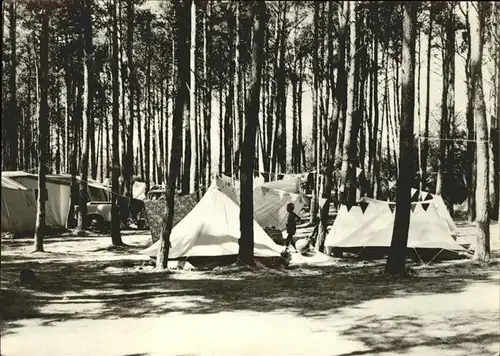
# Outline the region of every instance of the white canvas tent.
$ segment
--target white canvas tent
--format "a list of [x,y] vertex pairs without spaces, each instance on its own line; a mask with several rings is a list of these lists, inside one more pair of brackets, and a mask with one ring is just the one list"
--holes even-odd
[[[298,215],[306,203],[302,194],[295,189],[298,178],[294,178],[292,182],[282,180],[263,184],[254,188],[253,193],[254,215],[255,220],[264,228],[270,227],[283,231],[286,227],[287,214],[286,207],[287,203],[293,203],[295,207],[294,212]],[[239,206],[240,202],[239,181],[233,181],[230,177],[222,176],[223,189],[226,189],[226,194],[231,197]],[[275,184],[275,186],[286,189],[282,190],[269,188],[268,183],[278,183],[280,182],[286,182],[282,185]]]
[[35,227],[36,217],[36,203],[34,199],[33,194],[29,189],[11,179],[2,176],[1,209],[1,227],[2,231],[16,233],[33,231]]
[[[416,189],[412,188],[411,193],[413,198],[418,198],[418,200],[430,200],[430,199],[434,200],[434,204],[437,210],[438,215],[445,221],[451,233],[454,235],[457,233],[457,228],[449,212],[443,199],[440,195],[436,195],[425,191],[420,191],[420,192]],[[415,195],[419,194],[419,196]]]
[[[325,241],[325,246],[342,248],[363,247],[390,247],[395,214],[395,209],[391,209],[390,204],[395,204],[364,197],[358,206],[352,206],[350,210],[343,204],[339,210],[337,217]],[[454,251],[466,251],[454,240],[446,223],[439,214],[435,199],[421,202],[412,202],[412,210],[410,220],[408,243],[408,248],[423,248],[440,249]],[[362,205],[367,204],[364,212]]]
[[[46,218],[45,222],[47,227],[56,228],[66,228],[70,207],[71,186],[59,180],[53,180],[47,177],[46,186],[48,199],[46,203]],[[10,172],[2,172],[2,177],[10,178],[25,187],[31,190],[34,198],[36,199],[38,192],[38,175],[20,171],[12,171]]]
[[[229,197],[226,191],[231,195],[231,188],[219,178],[215,178],[206,193],[193,210],[180,222],[173,229],[170,236],[171,246],[169,253],[169,259],[176,259],[192,257],[212,257],[238,255],[239,247],[238,241],[240,236],[239,205],[234,201],[235,195]],[[283,248],[276,244],[264,231],[254,219],[253,223],[254,231],[254,256],[259,257],[279,257]],[[141,252],[152,257],[156,257],[159,247],[159,241]]]

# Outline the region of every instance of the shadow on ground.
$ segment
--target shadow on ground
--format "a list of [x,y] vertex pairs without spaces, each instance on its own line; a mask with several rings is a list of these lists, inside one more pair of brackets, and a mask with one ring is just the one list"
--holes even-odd
[[[101,261],[69,262],[65,261],[49,262],[25,261],[16,264],[12,255],[2,259],[2,279],[1,302],[2,319],[14,321],[25,318],[40,318],[48,321],[84,318],[107,318],[141,317],[172,312],[179,312],[195,314],[239,310],[266,312],[285,310],[304,316],[318,318],[329,316],[338,308],[355,305],[368,300],[405,295],[452,293],[462,291],[468,284],[490,278],[492,270],[498,269],[498,265],[494,263],[486,267],[476,267],[470,262],[444,267],[429,267],[423,277],[416,276],[401,280],[394,280],[383,275],[383,262],[342,264],[325,267],[303,267],[286,270],[275,270],[263,269],[255,271],[230,268],[205,272],[156,272],[139,270],[137,261]],[[37,283],[31,286],[22,285],[18,282],[19,270],[29,268],[37,272]],[[87,303],[93,308],[84,308]],[[8,324],[7,329],[16,325]]]

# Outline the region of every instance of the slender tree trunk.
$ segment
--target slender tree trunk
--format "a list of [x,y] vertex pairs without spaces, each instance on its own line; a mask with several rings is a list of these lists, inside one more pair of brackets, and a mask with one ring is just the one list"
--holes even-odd
[[242,263],[248,265],[254,265],[254,245],[253,216],[254,212],[253,205],[253,165],[255,153],[255,144],[256,128],[258,124],[259,110],[259,103],[262,68],[265,60],[262,54],[264,37],[266,9],[266,5],[265,1],[254,1],[252,9],[253,29],[251,63],[251,73],[249,89],[250,93],[246,107],[245,128],[244,139],[242,149],[241,184],[241,190],[240,227],[239,251],[238,260]]
[[415,50],[417,19],[417,13],[418,3],[414,2],[408,2],[403,5],[403,37],[402,60],[403,73],[402,80],[402,100],[400,134],[400,158],[399,162],[400,166],[399,173],[397,180],[396,207],[392,239],[390,250],[386,266],[386,273],[397,275],[404,274],[405,270],[405,259],[410,221],[411,203],[411,191],[413,175],[413,138],[415,85],[414,81],[415,77]]
[[345,123],[343,148],[342,153],[342,161],[341,172],[342,182],[340,191],[342,195],[342,201],[345,203],[353,203],[355,198],[350,189],[351,184],[347,185],[349,176],[355,168],[356,150],[355,119],[356,112],[355,101],[355,75],[356,53],[356,4],[350,1],[349,5],[350,41],[350,62],[348,74],[348,82],[347,86],[349,91],[348,98],[348,102],[347,115]]
[[170,236],[173,224],[174,208],[174,199],[177,177],[179,173],[180,163],[182,152],[183,117],[189,113],[189,92],[188,83],[190,79],[190,66],[186,58],[190,52],[188,39],[190,16],[191,0],[184,0],[175,3],[176,35],[177,42],[175,55],[177,66],[177,73],[175,85],[175,101],[173,107],[172,132],[172,146],[171,150],[168,182],[166,192],[166,212],[163,219],[160,246],[156,261],[156,269],[163,269],[167,268],[170,245]]
[[223,88],[222,84],[219,90],[219,174],[223,172],[223,158],[224,160],[223,151],[225,141],[224,138],[223,124],[224,120],[223,113]]
[[[191,1],[191,24],[190,31],[191,35],[190,48],[190,76],[189,117],[189,133],[190,153],[186,152],[185,173],[189,170],[187,177],[189,185],[187,192],[192,193],[197,190],[197,164],[198,156],[196,140],[197,140],[197,130],[196,128],[198,119],[196,113],[196,35],[196,1]],[[188,132],[186,132],[186,140],[188,137]],[[187,140],[186,142],[186,149],[187,147]]]
[[431,65],[432,43],[433,12],[431,6],[429,16],[429,28],[427,48],[427,54],[426,77],[426,99],[424,133],[422,152],[422,165],[423,169],[422,180],[422,185],[425,190],[427,183],[427,163],[429,152],[429,143],[428,139],[429,135],[430,108],[430,83]]
[[[129,203],[132,196],[132,185],[134,158],[133,150],[134,130],[134,99],[136,83],[137,78],[136,77],[135,66],[133,60],[133,54],[134,14],[134,4],[133,0],[127,0],[127,31],[126,50],[129,73],[128,78],[128,83],[127,87],[128,91],[128,116],[126,119],[126,126],[121,130],[125,131],[125,144],[122,150],[125,152],[122,163],[123,167],[123,194]],[[128,205],[125,209],[120,209],[128,212],[130,208],[129,204],[125,204]]]
[[[150,124],[152,120],[151,105],[151,72],[152,50],[150,40],[148,40],[147,46],[148,56],[146,74],[146,90],[145,94],[146,104],[144,120],[144,169],[145,167],[144,174],[145,182],[147,191],[150,187],[150,177],[151,179],[150,171],[151,154],[150,139]],[[148,32],[151,33],[151,20],[148,23]]]
[[212,101],[212,83],[209,64],[207,60],[207,55],[211,45],[211,9],[212,5],[211,2],[206,2],[206,14],[203,18],[203,61],[204,81],[205,79],[204,88],[204,102],[203,106],[204,110],[204,154],[205,180],[206,184],[210,184],[212,175],[211,148],[212,150],[211,137],[212,121],[211,117],[212,107],[211,105]]
[[303,83],[303,78],[304,74],[303,67],[304,60],[301,56],[299,67],[299,78],[297,98],[297,119],[298,123],[297,134],[297,147],[298,145],[297,153],[298,157],[297,158],[297,171],[299,172],[302,168],[304,172],[307,170],[306,164],[306,160],[301,158],[304,151],[304,148],[302,136],[302,105]]
[[485,24],[485,10],[484,3],[470,3],[468,18],[469,18],[471,39],[471,80],[472,98],[474,105],[474,118],[476,131],[477,149],[476,188],[476,231],[477,237],[474,258],[480,261],[485,261],[489,259],[490,255],[490,234],[489,227],[490,221],[488,196],[489,198],[489,185],[488,181],[489,173],[489,167],[488,163],[489,159],[487,122],[483,88],[482,67],[483,47]]
[[[375,35],[374,42],[374,61],[373,84],[373,94],[374,110],[373,133],[373,141],[372,145],[373,157],[373,191],[372,196],[376,198],[379,196],[380,182],[380,148],[381,140],[378,139],[379,135],[379,109],[378,78],[378,69],[379,65],[378,60],[378,56],[379,40]],[[377,12],[374,17],[375,19],[375,27],[378,23]]]
[[[312,194],[310,210],[310,224],[314,224],[317,222],[317,218],[319,206],[319,191],[318,191],[320,175],[318,162],[320,158],[318,154],[318,126],[319,84],[319,67],[318,50],[314,50],[312,58],[313,74],[313,101],[312,140],[314,151],[314,160],[316,167],[314,185],[312,188]],[[314,48],[319,49],[319,37],[320,3],[315,1],[314,6]]]
[[[318,231],[318,237],[316,241],[315,249],[319,251],[324,251],[324,243],[327,232],[327,226],[332,195],[331,194],[333,186],[333,176],[337,135],[338,131],[337,130],[339,115],[338,115],[341,103],[337,102],[337,115],[335,115],[333,119],[329,120],[328,136],[326,140],[326,150],[325,154],[326,158],[325,175],[325,182],[324,197],[325,201],[323,205],[320,209],[320,223]],[[333,32],[333,2],[328,2],[328,32]],[[328,49],[328,57],[333,59],[333,47],[329,42]],[[335,87],[333,80],[333,72],[330,72],[331,88]],[[334,91],[332,88],[332,100],[333,98]]]
[[240,95],[241,89],[241,80],[240,55],[240,23],[239,2],[234,2],[235,12],[234,18],[235,22],[234,29],[235,42],[234,47],[234,66],[235,70],[234,75],[233,89],[234,94],[233,111],[234,115],[233,124],[234,139],[233,144],[233,151],[235,154],[234,160],[235,172],[236,179],[239,175],[240,153],[242,142],[242,131],[241,127],[242,123],[241,106],[241,99]]
[[10,64],[9,83],[10,101],[9,120],[5,121],[7,133],[8,131],[9,153],[8,160],[9,164],[7,165],[8,169],[13,171],[17,170],[18,164],[18,125],[19,109],[17,99],[17,17],[17,1],[11,1],[9,9],[10,25]]
[[47,196],[46,185],[46,175],[47,169],[46,164],[48,144],[47,140],[49,125],[49,108],[48,104],[49,66],[48,62],[49,52],[49,11],[48,7],[42,6],[42,26],[40,40],[40,97],[38,134],[39,152],[38,190],[37,205],[37,212],[34,237],[34,252],[44,252],[43,241],[45,226],[45,217]]
[[112,87],[112,173],[112,200],[111,215],[112,221],[111,236],[113,246],[123,245],[120,228],[121,226],[119,201],[118,199],[120,167],[119,156],[119,83],[118,78],[119,74],[118,67],[118,34],[117,13],[116,9],[117,5],[117,0],[113,0],[113,3],[111,7],[112,28],[112,57],[111,61]]
[[79,211],[77,227],[77,231],[85,229],[87,224],[87,211],[88,189],[87,184],[89,167],[89,137],[94,135],[93,129],[91,132],[90,118],[92,114],[93,99],[92,80],[93,73],[92,66],[93,51],[92,50],[92,28],[90,4],[89,0],[85,0],[82,4],[82,19],[83,53],[83,78],[84,82],[82,116],[82,159],[80,164],[81,170],[79,189]]

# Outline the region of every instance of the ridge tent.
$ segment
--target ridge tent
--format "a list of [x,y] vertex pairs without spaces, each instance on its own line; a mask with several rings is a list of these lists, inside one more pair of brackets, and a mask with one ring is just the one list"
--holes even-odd
[[432,199],[439,215],[443,220],[445,220],[451,233],[454,235],[457,233],[457,227],[453,220],[445,203],[443,199],[440,195],[436,195],[425,191],[419,191],[413,187],[411,190],[412,200],[419,200],[423,201]]
[[[60,179],[55,179],[48,176],[46,178],[46,187],[47,193],[46,210],[45,223],[47,227],[54,228],[66,228],[70,210],[71,190],[71,186]],[[35,201],[36,201],[38,194],[38,175],[28,173],[21,171],[9,171],[5,172],[2,172],[2,177],[6,177],[11,179],[31,190]]]
[[27,188],[13,180],[6,177],[2,176],[1,209],[1,230],[4,232],[21,233],[34,231],[36,220],[36,213],[37,207],[32,192]]
[[[341,205],[336,219],[325,240],[325,246],[332,248],[341,248],[390,247],[395,214],[395,204],[364,197],[358,205],[353,206],[348,210],[345,205]],[[412,202],[412,207],[407,247],[415,249],[438,249],[452,251],[467,251],[454,240],[446,223],[439,214],[435,199],[420,202]]]
[[[240,228],[239,216],[240,206],[224,192],[228,187],[220,178],[216,177],[203,197],[196,206],[188,215],[172,229],[170,239],[171,247],[169,253],[169,259],[176,260],[186,260],[190,257],[190,262],[197,258],[206,258],[225,257],[232,261],[236,260],[239,248]],[[253,223],[254,233],[254,257],[259,258],[280,258],[282,248],[274,242],[254,219]],[[157,256],[160,240],[141,252],[152,257]]]

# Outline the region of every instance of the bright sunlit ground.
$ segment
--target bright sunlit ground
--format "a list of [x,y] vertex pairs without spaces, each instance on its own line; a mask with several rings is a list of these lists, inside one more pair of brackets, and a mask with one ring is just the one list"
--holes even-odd
[[[110,238],[101,236],[75,237],[68,234],[47,239],[45,246],[47,253],[30,254],[31,240],[2,240],[1,308],[3,321],[1,347],[1,355],[49,355],[53,356],[92,355],[355,355],[443,355],[492,356],[499,351],[500,329],[500,289],[498,225],[493,225],[492,230],[493,261],[489,265],[479,266],[468,260],[449,261],[429,265],[413,264],[414,275],[408,279],[394,281],[382,274],[384,261],[361,261],[338,259],[328,266],[297,266],[284,270],[260,269],[256,270],[234,267],[221,268],[211,271],[183,271],[155,272],[146,267],[139,269],[145,259],[138,251],[149,244],[149,234],[126,231],[123,238],[130,247],[114,250],[109,248]],[[20,286],[18,273],[23,267],[35,270],[39,281],[34,287]],[[473,240],[471,226],[461,226],[459,240]]]

